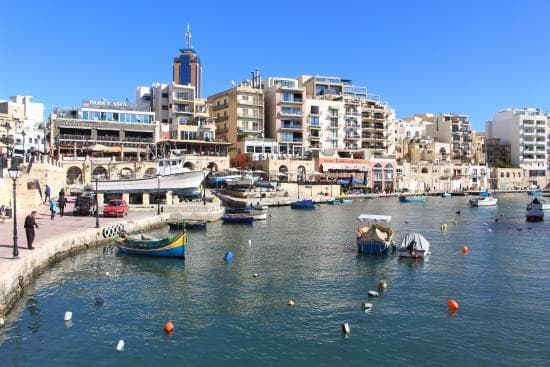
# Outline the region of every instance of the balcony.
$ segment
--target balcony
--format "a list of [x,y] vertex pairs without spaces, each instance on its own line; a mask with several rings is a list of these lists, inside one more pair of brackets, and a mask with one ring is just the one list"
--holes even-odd
[[328,129],[339,129],[339,128],[338,124],[331,123],[330,125],[329,123]]
[[214,111],[226,108],[228,108],[229,104],[227,103],[223,103],[221,104],[217,104],[212,106],[212,108]]
[[290,99],[281,99],[279,102],[279,104],[301,104],[305,101],[303,99],[297,98],[294,98]]
[[321,128],[319,124],[317,122],[316,124],[310,123],[308,127],[313,130],[319,130]]
[[357,111],[350,111],[346,110],[345,112],[345,116],[356,117],[360,117],[361,115],[362,114]]
[[282,143],[302,143],[303,141],[303,139],[301,138],[292,138],[282,137],[281,140]]
[[226,116],[220,116],[215,118],[216,122],[220,122],[225,121],[229,119],[229,116],[225,115]]
[[[97,138],[98,141],[120,141],[120,137],[118,136],[113,136],[109,135],[103,136],[98,135]],[[128,139],[123,139],[126,140]]]
[[140,137],[125,137],[124,141],[130,142],[145,143],[153,143],[154,141],[155,140],[151,137],[152,138]]
[[280,125],[280,129],[300,130],[302,130],[303,127],[302,124],[298,123],[281,123]]
[[84,135],[66,134],[60,134],[58,137],[59,140],[91,140],[91,135]]
[[246,99],[248,100],[243,99],[239,99],[238,102],[240,104],[244,105],[248,105],[262,107],[263,105],[263,101],[259,99]]
[[284,116],[284,117],[288,116],[293,117],[300,117],[304,116],[304,113],[300,111],[286,111],[280,110],[278,113],[279,116]]
[[237,116],[238,116],[238,118],[255,119],[259,119],[263,117],[258,114],[254,115],[255,114],[245,114],[241,112],[239,112]]
[[240,132],[247,133],[254,133],[254,134],[263,132],[263,129],[259,127],[249,127],[245,126],[243,127],[239,127],[236,129]]
[[358,135],[346,135],[344,139],[347,140],[359,140],[362,138]]
[[308,138],[312,141],[320,141],[320,136],[311,136]]
[[336,113],[329,113],[331,114],[327,114],[326,117],[328,119],[336,119],[342,117],[342,114]]
[[194,100],[194,96],[190,93],[173,93],[173,100],[176,101],[193,102]]

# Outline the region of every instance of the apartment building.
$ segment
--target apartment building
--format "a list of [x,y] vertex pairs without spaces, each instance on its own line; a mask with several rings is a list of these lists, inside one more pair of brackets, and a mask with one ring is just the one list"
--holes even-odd
[[278,152],[281,154],[295,156],[304,156],[311,140],[309,139],[310,135],[310,131],[306,128],[306,116],[305,109],[306,105],[305,96],[305,89],[298,86],[298,82],[296,79],[271,77],[266,79],[262,83],[262,88],[264,92],[265,106],[265,131],[266,137],[274,139],[278,145]]
[[345,118],[344,113],[345,109],[345,105],[343,101],[337,101],[314,99],[307,98],[306,103],[307,123],[307,149],[312,150],[324,150],[322,151],[344,149],[345,125]]
[[[426,126],[426,134],[437,141],[451,144],[452,153],[454,159],[460,159],[464,162],[471,162],[474,154],[473,142],[474,134],[468,116],[459,114],[448,114],[444,113],[431,117],[431,124]],[[429,114],[420,114],[421,118],[430,119]]]
[[486,127],[487,137],[491,139],[499,138],[503,144],[510,144],[510,160],[512,164],[528,171],[528,175],[533,183],[537,183],[540,178],[544,179],[548,166],[548,151],[549,147],[548,134],[548,127],[549,115],[540,109],[530,108],[510,108],[497,112],[493,117],[492,121],[487,122]]
[[251,80],[246,80],[227,90],[212,95],[207,98],[208,104],[210,104],[212,109],[212,116],[215,122],[218,139],[225,142],[230,143],[232,147],[230,151],[232,155],[244,153],[250,150],[249,145],[254,151],[254,145],[264,153],[263,147],[267,145],[267,154],[272,153],[271,144],[264,144],[262,143],[265,138],[264,121],[264,93],[260,86],[259,74],[255,74]]
[[511,165],[511,144],[502,143],[501,139],[497,138],[491,139],[485,139],[484,149],[486,156],[486,163],[492,167],[498,164]]

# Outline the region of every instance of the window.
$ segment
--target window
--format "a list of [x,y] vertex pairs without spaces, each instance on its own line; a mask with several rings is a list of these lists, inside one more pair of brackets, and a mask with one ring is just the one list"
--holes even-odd
[[162,98],[168,98],[168,93],[166,92],[162,92]]
[[162,105],[162,110],[166,110],[164,111],[168,110],[168,105]]
[[310,106],[310,112],[311,114],[315,114],[318,115],[319,113],[319,106]]
[[249,153],[254,153],[254,146],[247,146],[246,148],[246,152]]
[[244,95],[242,97],[243,102],[244,101],[248,101],[249,97],[250,96]]

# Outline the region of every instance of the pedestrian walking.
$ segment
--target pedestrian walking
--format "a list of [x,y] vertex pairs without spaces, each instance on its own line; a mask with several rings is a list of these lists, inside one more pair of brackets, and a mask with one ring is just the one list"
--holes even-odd
[[56,200],[50,199],[50,207],[51,219],[52,221],[55,217],[55,216],[57,209],[57,205],[55,201]]
[[35,228],[39,228],[39,227],[35,220],[37,213],[36,211],[32,211],[31,214],[26,217],[24,224],[25,231],[26,233],[27,243],[28,249],[33,250],[34,248],[32,245],[33,242],[35,237]]
[[62,197],[64,198],[65,196],[65,192],[63,188],[62,188],[59,193],[59,197],[61,198]]
[[46,184],[44,192],[45,196],[44,203],[45,203],[51,199],[50,194],[51,196],[51,190],[49,186],[49,185]]
[[62,196],[60,196],[58,200],[58,204],[60,217],[63,217],[64,215],[64,211],[66,204],[66,200],[64,195]]

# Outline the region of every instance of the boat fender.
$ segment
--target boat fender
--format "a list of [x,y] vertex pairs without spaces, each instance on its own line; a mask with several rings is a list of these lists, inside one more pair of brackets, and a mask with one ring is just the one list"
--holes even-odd
[[116,349],[117,352],[121,352],[125,350],[124,349],[125,345],[124,340],[119,340],[117,344]]
[[232,261],[233,257],[233,253],[230,251],[228,251],[224,256],[224,261],[228,263]]
[[348,323],[344,323],[341,325],[341,329],[344,334],[346,334],[350,333],[351,330],[349,325]]
[[64,317],[64,321],[71,321],[72,317],[72,312],[70,311],[66,311]]
[[107,232],[107,228],[103,228],[102,233],[102,234],[104,238],[108,237]]
[[167,334],[171,334],[174,330],[174,325],[171,321],[167,321],[164,325],[163,328],[165,333]]
[[373,290],[369,291],[368,290],[368,295],[372,297],[378,297],[379,295],[379,293],[375,291],[371,291]]
[[362,308],[365,310],[369,310],[373,308],[373,304],[371,303],[362,303]]
[[251,246],[252,242],[249,238],[248,242],[249,248]]
[[492,232],[492,230],[493,229],[489,228],[488,227],[487,232]]
[[254,273],[252,276],[255,278],[259,276],[257,273]]

